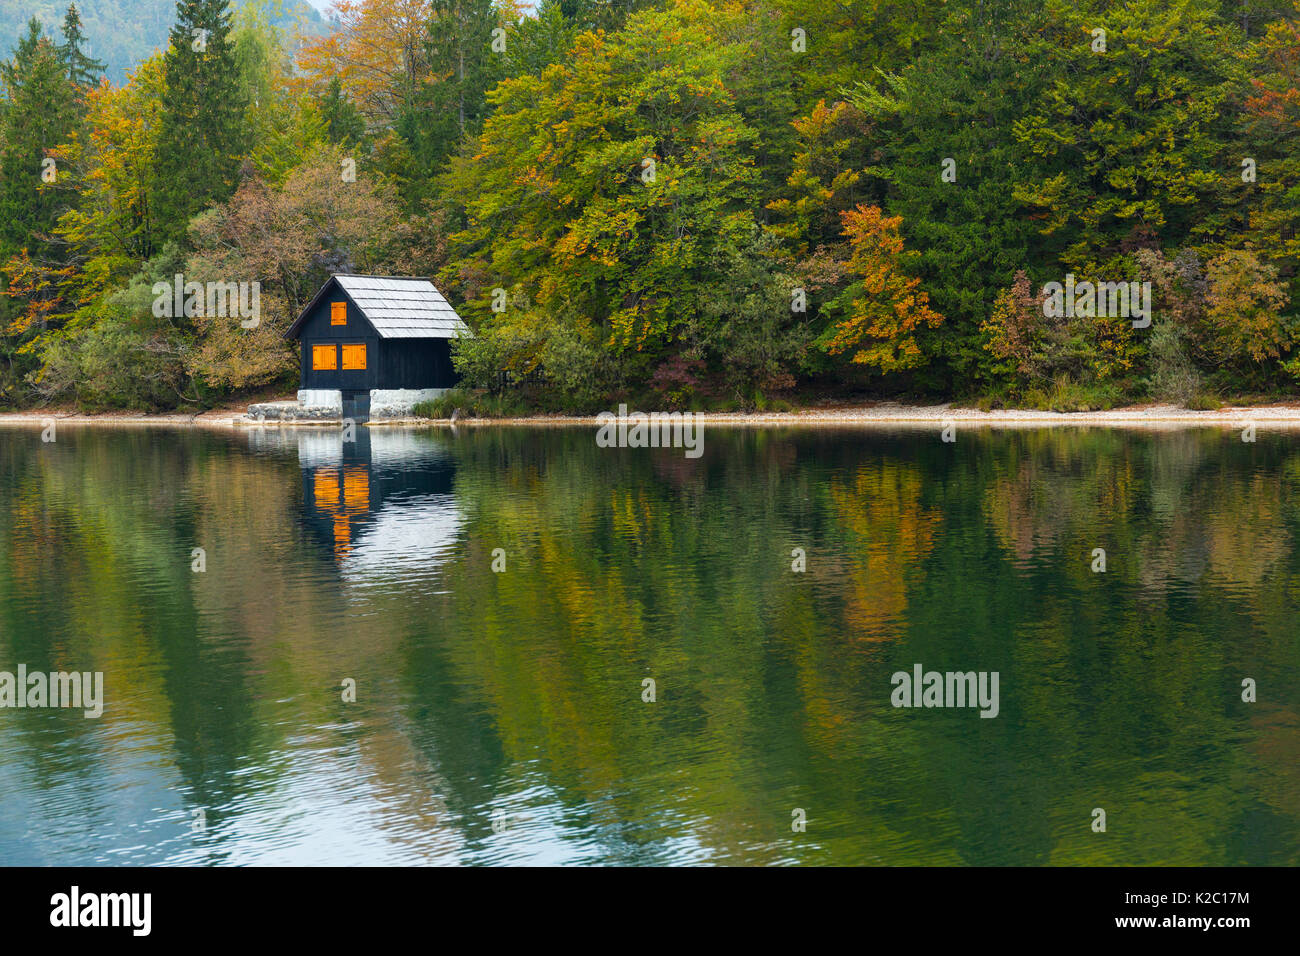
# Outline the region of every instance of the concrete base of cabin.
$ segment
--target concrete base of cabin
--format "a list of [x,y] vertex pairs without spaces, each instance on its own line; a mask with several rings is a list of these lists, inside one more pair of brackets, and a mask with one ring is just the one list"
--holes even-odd
[[[343,400],[341,390],[299,390],[297,402],[273,402],[250,405],[247,413],[250,419],[262,421],[340,421],[343,416]],[[407,418],[412,416],[414,406],[421,402],[430,401],[443,395],[447,390],[443,388],[424,389],[375,389],[370,391],[369,419],[374,420]]]
[[448,390],[444,388],[431,388],[427,389],[373,389],[370,393],[370,419],[401,418],[411,417],[415,405],[421,402],[430,401],[443,395]]
[[341,420],[341,409],[322,406],[303,406],[296,402],[272,402],[252,405],[248,408],[247,418],[258,421],[337,421]]
[[300,389],[297,394],[297,403],[305,408],[326,408],[331,410],[337,415],[342,415],[343,399],[342,391],[337,389]]
[[250,405],[248,411],[248,417],[255,420],[278,421],[336,421],[342,418],[342,394],[340,390],[300,390],[297,394],[297,402],[273,402]]

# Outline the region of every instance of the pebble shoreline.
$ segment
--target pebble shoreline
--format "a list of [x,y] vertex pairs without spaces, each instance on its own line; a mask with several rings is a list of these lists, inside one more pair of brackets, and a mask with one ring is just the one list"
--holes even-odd
[[[1068,413],[1005,409],[985,411],[948,405],[918,406],[885,403],[855,408],[803,409],[789,412],[741,413],[697,412],[705,425],[854,426],[930,426],[946,423],[1000,427],[1029,427],[1090,425],[1112,427],[1181,427],[1192,425],[1243,427],[1253,422],[1257,427],[1300,428],[1300,406],[1231,406],[1209,411],[1195,411],[1165,404],[1091,412]],[[90,415],[24,412],[0,414],[0,425],[38,426],[51,419],[62,425],[159,425],[177,427],[318,427],[338,424],[338,420],[272,421],[260,422],[245,415],[216,412],[202,415]],[[596,416],[541,416],[489,419],[461,418],[455,426],[597,426]],[[365,423],[371,427],[450,425],[449,419],[393,419]]]

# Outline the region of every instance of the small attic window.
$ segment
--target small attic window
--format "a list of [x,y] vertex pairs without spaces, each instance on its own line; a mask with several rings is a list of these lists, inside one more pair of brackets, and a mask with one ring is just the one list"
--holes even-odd
[[345,326],[347,323],[347,306],[345,301],[337,301],[331,303],[331,326]]

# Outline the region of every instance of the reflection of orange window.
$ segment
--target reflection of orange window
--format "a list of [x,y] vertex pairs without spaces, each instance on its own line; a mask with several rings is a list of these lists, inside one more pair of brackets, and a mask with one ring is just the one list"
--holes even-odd
[[335,345],[312,345],[312,370],[337,370],[336,349]]
[[347,311],[346,302],[331,302],[331,325],[340,326],[347,324]]
[[366,366],[366,344],[346,344],[341,346],[342,354],[342,370],[364,370]]
[[315,503],[318,508],[333,512],[337,507],[339,499],[339,484],[337,474],[332,470],[325,470],[315,473],[313,486]]
[[344,509],[349,514],[364,514],[369,508],[369,492],[368,473],[362,468],[348,468],[344,476],[343,493]]

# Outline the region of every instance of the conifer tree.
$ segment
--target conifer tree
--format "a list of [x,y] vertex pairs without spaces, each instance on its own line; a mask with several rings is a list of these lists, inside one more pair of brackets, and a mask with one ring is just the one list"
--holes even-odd
[[431,76],[400,110],[395,128],[409,145],[415,169],[425,177],[441,169],[460,142],[478,133],[488,112],[487,91],[496,83],[506,66],[501,35],[492,36],[500,21],[493,0],[433,0],[426,54]]
[[96,85],[105,68],[105,64],[88,55],[83,48],[86,44],[79,13],[74,2],[68,7],[62,26],[64,41],[58,48],[59,52],[68,71],[69,79],[78,87],[88,87]]
[[0,81],[6,106],[0,126],[0,256],[6,259],[27,245],[34,256],[44,253],[50,243],[55,223],[66,205],[66,195],[60,188],[60,171],[55,154],[57,147],[69,140],[77,121],[76,97],[58,50],[42,32],[40,22],[33,18],[11,61],[0,67]]
[[156,165],[154,210],[158,221],[177,239],[183,239],[189,219],[212,203],[224,201],[234,192],[245,136],[243,111],[238,82],[237,65],[231,40],[231,16],[228,0],[177,0],[177,21],[170,32],[170,45],[165,55],[161,127]]

